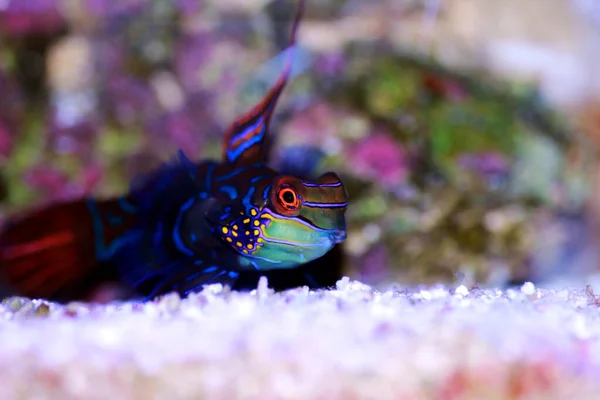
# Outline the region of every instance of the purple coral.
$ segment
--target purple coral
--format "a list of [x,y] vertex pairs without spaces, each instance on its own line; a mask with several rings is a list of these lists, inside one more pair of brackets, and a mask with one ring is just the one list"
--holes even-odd
[[63,27],[65,22],[60,11],[60,1],[56,0],[7,0],[0,8],[0,31],[10,36],[19,36],[31,34],[50,34],[55,33]]
[[194,14],[201,10],[204,5],[204,0],[175,0],[174,3],[177,8],[182,14],[187,15]]
[[45,165],[35,166],[25,173],[24,180],[29,186],[41,192],[44,198],[50,200],[50,201],[62,198],[64,194],[64,189],[67,185],[69,181],[68,175],[53,166]]
[[343,52],[332,52],[323,54],[317,57],[317,60],[315,64],[315,72],[318,74],[324,75],[328,77],[333,77],[338,76],[342,73],[345,66],[346,62]]
[[197,34],[184,37],[175,45],[175,58],[174,62],[175,70],[183,86],[190,90],[201,89],[200,73],[201,68],[205,66],[212,56],[213,43],[214,39],[207,33],[197,33]]
[[465,169],[481,174],[482,176],[503,175],[509,172],[510,166],[510,162],[506,156],[497,152],[481,152],[477,153],[466,153],[460,156],[458,161],[458,165]]
[[87,120],[79,121],[71,125],[64,125],[58,122],[54,114],[51,117],[49,129],[48,131],[51,139],[50,143],[54,151],[61,154],[71,154],[75,155],[82,160],[88,159],[92,155],[93,151],[94,137],[96,137],[99,131],[99,127],[95,121],[91,120]]
[[408,157],[405,150],[398,143],[389,133],[382,131],[376,131],[364,139],[352,145],[349,149],[348,153],[349,167],[359,176],[369,179],[373,179],[385,186],[395,186],[400,184],[407,179],[409,172],[409,168]]
[[148,0],[122,0],[118,1],[108,0],[84,0],[84,4],[88,13],[100,20],[112,17],[124,16],[133,14],[137,11],[138,13],[148,2]]
[[384,245],[377,245],[367,251],[364,255],[360,256],[356,264],[362,266],[357,275],[362,280],[367,283],[383,281],[385,278],[389,278],[390,255],[387,249]]
[[184,106],[179,109],[167,112],[150,120],[146,127],[146,131],[153,138],[152,144],[160,146],[157,150],[159,153],[166,148],[178,148],[182,149],[189,155],[194,157],[199,154],[206,135],[209,131],[216,129],[216,125],[209,113],[209,105],[204,102],[201,95],[189,96]]
[[159,106],[156,99],[149,86],[137,78],[125,75],[118,75],[113,77],[109,80],[105,88],[105,99],[106,113],[123,125],[132,125],[143,120],[156,113]]
[[300,140],[302,144],[323,148],[327,140],[335,136],[337,132],[336,123],[336,111],[329,104],[321,103],[312,105],[302,112],[296,112],[286,124],[283,128],[280,136],[284,141],[296,143]]
[[0,98],[0,157],[8,157],[13,149],[16,134],[19,132],[19,126],[23,116],[23,98],[21,92],[13,80],[0,68],[0,92],[2,95]]
[[94,163],[92,163],[83,169],[77,181],[71,180],[69,176],[63,171],[55,167],[40,164],[29,169],[25,174],[24,178],[26,183],[40,193],[45,202],[63,201],[88,195],[94,190],[102,179],[103,172],[101,167]]

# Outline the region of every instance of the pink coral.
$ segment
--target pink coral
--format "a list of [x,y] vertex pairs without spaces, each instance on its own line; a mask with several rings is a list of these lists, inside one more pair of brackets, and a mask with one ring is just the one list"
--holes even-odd
[[63,192],[69,181],[67,174],[54,167],[46,165],[40,165],[34,167],[27,171],[24,178],[25,182],[33,188],[41,191],[44,197],[53,200],[62,197]]

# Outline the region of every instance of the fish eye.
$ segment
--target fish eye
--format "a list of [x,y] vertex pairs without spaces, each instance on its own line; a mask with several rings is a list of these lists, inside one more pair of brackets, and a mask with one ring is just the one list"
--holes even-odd
[[282,197],[285,203],[292,203],[295,201],[295,197],[293,193],[291,191],[287,190],[283,193]]
[[289,186],[285,186],[280,188],[278,192],[277,198],[279,202],[286,210],[291,211],[296,210],[299,206],[299,199],[297,194],[295,190]]

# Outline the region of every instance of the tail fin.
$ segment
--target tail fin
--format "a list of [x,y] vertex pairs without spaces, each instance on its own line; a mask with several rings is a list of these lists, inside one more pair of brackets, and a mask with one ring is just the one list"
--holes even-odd
[[[98,240],[103,244],[110,241],[121,234],[127,227],[127,221],[123,217],[122,199],[115,199],[98,202],[86,199],[57,204],[40,209],[8,223],[0,233],[0,273],[5,279],[9,286],[17,291],[19,295],[36,298],[57,299],[74,298],[96,277],[103,274],[99,269],[102,265],[98,256]],[[108,231],[104,228],[106,215],[114,219],[120,219],[120,227],[111,227]]]

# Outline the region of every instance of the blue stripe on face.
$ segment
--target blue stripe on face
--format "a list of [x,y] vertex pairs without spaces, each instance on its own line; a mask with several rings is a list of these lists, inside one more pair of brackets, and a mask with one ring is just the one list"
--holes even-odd
[[241,132],[236,135],[230,139],[230,143],[234,142],[237,137],[242,137],[247,134],[256,130],[261,124],[262,126],[259,132],[252,135],[249,139],[244,141],[236,148],[232,150],[228,149],[227,152],[227,156],[229,160],[234,161],[245,151],[251,147],[256,144],[260,144],[264,136],[265,132],[264,117],[260,116],[255,123],[249,126]]
[[184,213],[194,205],[196,198],[194,197],[189,200],[181,207],[178,215],[176,221],[175,225],[173,229],[172,236],[174,242],[178,250],[187,255],[192,256],[194,253],[184,245],[184,244],[179,231],[182,218]]
[[337,187],[341,186],[341,182],[334,183],[328,184],[315,184],[302,182],[300,183],[306,187]]
[[324,203],[306,202],[302,202],[303,206],[305,206],[313,208],[342,208],[347,206],[349,202],[339,203]]

